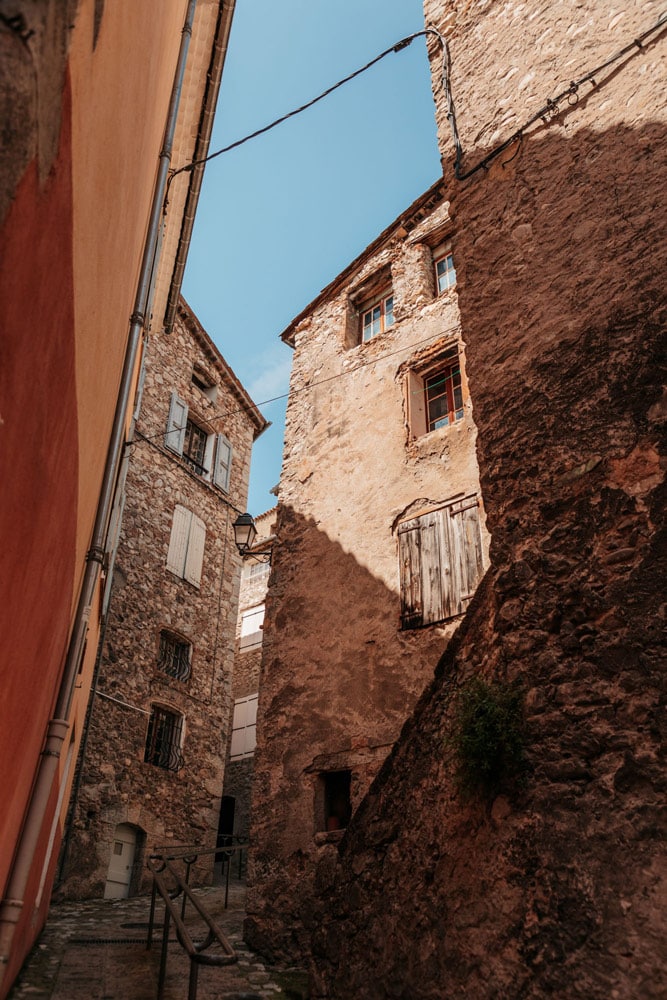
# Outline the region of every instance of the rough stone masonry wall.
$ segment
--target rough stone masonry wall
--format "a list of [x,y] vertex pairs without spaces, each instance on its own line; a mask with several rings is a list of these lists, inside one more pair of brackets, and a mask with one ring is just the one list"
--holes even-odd
[[[360,802],[427,682],[454,626],[451,622],[401,631],[396,523],[415,502],[423,509],[461,493],[480,493],[474,446],[476,432],[470,400],[465,394],[465,417],[451,426],[411,440],[406,422],[403,366],[423,352],[458,342],[459,320],[455,292],[435,297],[431,254],[423,241],[448,223],[447,204],[443,198],[407,236],[399,226],[339,285],[307,311],[297,328],[290,395],[275,547],[265,621],[253,803],[246,939],[265,954],[295,959],[307,952],[313,923],[314,868],[320,856],[334,850],[342,831],[325,831],[321,772],[351,770],[351,808]],[[366,343],[352,344],[351,328],[359,329],[349,298],[386,267],[391,267],[395,325]]]
[[[482,486],[492,539],[491,569],[400,740],[350,826],[337,863],[330,856],[318,871],[319,901],[314,913],[314,997],[417,1000],[513,1000],[553,996],[593,1000],[657,998],[667,993],[665,942],[665,783],[662,752],[664,651],[658,628],[664,582],[664,421],[667,410],[662,384],[665,314],[665,33],[631,54],[545,127],[542,122],[488,169],[465,183],[450,182],[461,317],[476,421]],[[621,8],[595,2],[447,3],[428,0],[425,15],[450,37],[453,90],[467,168],[508,135],[553,93],[621,48],[657,19],[663,8],[654,3],[627,3]],[[524,690],[531,774],[523,794],[463,804],[455,793],[446,745],[453,693],[465,677],[518,679]],[[446,178],[452,177],[452,149],[443,99],[438,92],[438,119]]]
[[[157,846],[216,842],[231,702],[231,681],[240,567],[231,525],[236,515],[225,502],[224,494],[192,473],[179,458],[163,446],[172,389],[188,403],[190,415],[227,435],[234,448],[229,499],[237,510],[245,509],[253,428],[212,355],[193,334],[197,321],[181,310],[173,335],[150,341],[141,411],[127,477],[126,503],[96,697],[62,896],[76,899],[102,895],[117,824],[129,823],[143,830],[145,850],[136,858],[131,892],[146,887],[145,853]],[[201,585],[199,589],[165,569],[175,504],[192,509],[207,525]],[[149,714],[153,702],[184,715],[183,766],[176,773],[143,761]],[[167,628],[190,640],[193,648],[190,680],[180,681],[157,669],[160,629]],[[195,362],[219,387],[218,399],[213,403],[190,380]],[[209,859],[195,877],[205,880],[213,869]]]

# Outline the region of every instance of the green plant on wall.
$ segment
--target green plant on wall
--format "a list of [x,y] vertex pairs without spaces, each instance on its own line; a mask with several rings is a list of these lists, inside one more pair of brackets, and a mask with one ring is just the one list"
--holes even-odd
[[527,771],[522,691],[516,685],[500,682],[489,682],[479,678],[471,678],[460,688],[454,705],[453,724],[446,742],[453,754],[456,769],[455,776],[458,791],[465,799],[477,795],[489,797],[503,790],[508,790],[524,785]]

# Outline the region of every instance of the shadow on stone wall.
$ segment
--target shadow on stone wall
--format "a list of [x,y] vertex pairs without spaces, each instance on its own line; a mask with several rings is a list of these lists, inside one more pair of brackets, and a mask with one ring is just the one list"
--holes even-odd
[[[270,958],[302,962],[314,927],[314,871],[318,860],[335,852],[340,833],[327,837],[318,804],[318,776],[325,771],[351,770],[351,803],[356,809],[424,688],[432,680],[434,668],[454,625],[405,631],[400,630],[400,598],[312,520],[285,506],[280,507],[265,620],[257,747],[255,758],[246,940]],[[390,517],[387,513],[387,545],[393,545]],[[395,575],[398,588],[398,552]]]
[[[665,878],[658,844],[665,825],[665,778],[660,766],[660,671],[664,658],[657,626],[664,575],[664,460],[661,366],[665,321],[666,212],[659,193],[665,188],[664,128],[649,126],[524,139],[519,155],[453,192],[457,226],[454,249],[483,489],[492,539],[492,565],[437,673],[351,823],[337,859],[327,858],[318,871],[319,898],[313,915],[314,997],[374,1000],[508,1000],[554,996],[607,1000],[665,995],[665,950],[659,901]],[[531,773],[525,793],[464,805],[457,798],[444,738],[450,726],[452,694],[470,675],[519,679],[525,691]]]

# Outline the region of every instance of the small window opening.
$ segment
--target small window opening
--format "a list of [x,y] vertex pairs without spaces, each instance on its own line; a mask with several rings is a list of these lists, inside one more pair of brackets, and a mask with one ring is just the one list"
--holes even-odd
[[181,745],[183,726],[183,717],[159,706],[153,706],[151,712],[146,740],[144,761],[161,768],[173,771],[179,771],[184,763],[181,751]]
[[190,675],[191,659],[191,652],[192,648],[189,642],[166,630],[161,630],[160,635],[160,643],[158,657],[158,668],[164,673],[180,681],[187,681]]
[[352,811],[351,802],[351,770],[343,770],[343,771],[327,772],[322,775],[324,786],[324,830],[329,831],[334,831],[346,828],[349,823]]

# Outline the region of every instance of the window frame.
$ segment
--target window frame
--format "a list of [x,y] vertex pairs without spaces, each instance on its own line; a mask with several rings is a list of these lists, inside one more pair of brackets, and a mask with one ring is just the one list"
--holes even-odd
[[[160,629],[158,639],[157,668],[160,673],[183,683],[188,682],[191,676],[192,668],[192,656],[193,652],[192,643],[184,636],[166,627]],[[166,669],[163,664],[165,659],[165,647],[168,639],[174,647],[181,647],[180,653],[176,650],[169,656],[172,662],[176,660],[185,661],[182,666],[176,666],[172,669]]]
[[[249,758],[254,756],[256,745],[256,735],[258,694],[256,693],[235,700],[233,709],[229,756],[231,762]],[[243,734],[242,738],[234,735],[239,733]],[[235,751],[235,745],[238,749],[239,743],[243,746]]]
[[[151,707],[144,748],[144,762],[168,771],[177,772],[183,767],[185,763],[182,752],[185,730],[185,718],[183,714],[172,708],[155,702]],[[167,739],[165,742],[165,733],[160,727],[165,725]]]
[[[172,391],[164,441],[165,447],[178,456],[200,480],[214,484],[226,493],[230,492],[231,473],[233,457],[233,447],[231,442],[224,434],[211,432],[205,427],[206,422],[190,416],[189,407],[176,391]],[[195,427],[207,437],[203,466],[184,455],[188,425]]]
[[[435,281],[435,288],[436,296],[445,295],[455,289],[457,284],[456,270],[455,269],[452,250],[450,242],[438,246],[432,252],[433,270]],[[449,261],[451,259],[451,268],[447,267],[442,276],[438,272],[438,267],[441,263]],[[445,285],[441,287],[440,279],[444,275],[447,280]],[[450,281],[450,275],[453,275],[453,281]]]
[[[465,418],[466,412],[467,390],[464,368],[464,357],[461,343],[456,343],[451,345],[426,364],[408,365],[405,374],[406,414],[410,437],[416,439],[452,426]],[[429,405],[439,397],[430,395],[430,388],[437,388],[428,384],[444,374],[447,399],[447,413],[431,417]]]
[[[261,647],[263,639],[263,626],[265,614],[265,601],[244,609],[241,613],[240,618],[239,641],[239,651],[244,652]],[[244,632],[244,623],[254,618],[261,617],[259,625],[253,632]]]
[[199,589],[201,585],[206,538],[206,526],[202,519],[182,505],[176,503],[173,515],[166,564],[166,569],[179,578],[185,580]]
[[[393,288],[389,285],[385,285],[379,293],[361,303],[358,309],[359,315],[359,330],[361,343],[367,343],[389,330],[395,323],[393,310],[394,298]],[[373,315],[376,310],[379,310],[378,322],[380,327],[373,333],[375,320]],[[370,317],[370,323],[367,327],[366,316]],[[365,334],[368,328],[372,331],[367,335]],[[387,303],[391,303],[390,309],[387,308]]]

